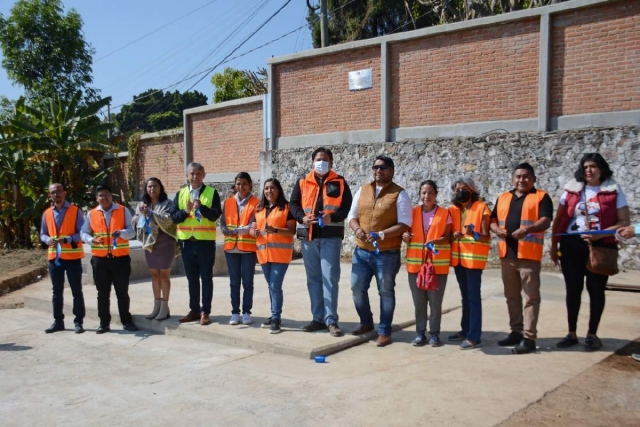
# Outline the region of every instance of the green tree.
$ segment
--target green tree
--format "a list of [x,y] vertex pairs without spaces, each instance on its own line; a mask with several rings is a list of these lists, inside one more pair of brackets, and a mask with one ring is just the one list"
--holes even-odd
[[266,94],[268,89],[268,77],[266,69],[259,67],[257,71],[243,70],[239,70],[228,67],[223,72],[214,74],[211,80],[215,90],[213,98],[215,103],[259,95]]
[[[355,0],[328,0],[328,10],[333,12],[328,15],[329,45],[371,38],[379,36],[481,17],[560,2],[565,0]],[[320,47],[320,10],[307,0],[309,8],[307,19],[312,35],[313,47]]]
[[183,110],[207,104],[207,96],[197,91],[192,91],[181,93],[179,91],[169,92],[154,89],[150,89],[133,97],[134,102],[124,106],[116,116],[116,122],[120,134],[127,134],[139,130],[146,132],[155,132],[182,126]]
[[72,99],[78,90],[83,91],[83,99],[96,100],[97,90],[91,87],[92,81],[92,62],[93,48],[85,41],[82,30],[82,19],[75,9],[71,9],[65,14],[60,0],[18,0],[13,7],[9,16],[5,17],[0,13],[0,43],[4,57],[2,64],[11,80],[24,88],[28,100],[42,100],[59,96],[66,100]]

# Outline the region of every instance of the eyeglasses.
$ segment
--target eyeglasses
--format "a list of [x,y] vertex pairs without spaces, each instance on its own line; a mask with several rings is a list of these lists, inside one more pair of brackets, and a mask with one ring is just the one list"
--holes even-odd
[[375,165],[371,168],[375,171],[376,170],[380,170],[385,171],[389,169],[389,167],[385,165]]

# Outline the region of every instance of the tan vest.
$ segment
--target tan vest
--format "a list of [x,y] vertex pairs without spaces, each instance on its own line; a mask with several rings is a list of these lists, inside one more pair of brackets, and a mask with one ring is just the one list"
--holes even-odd
[[[358,212],[360,228],[367,234],[372,231],[377,232],[384,230],[398,223],[397,210],[397,200],[399,195],[403,188],[392,182],[389,183],[382,188],[377,198],[375,198],[375,182],[365,185],[361,188],[358,203]],[[402,236],[396,237],[387,237],[383,240],[378,240],[378,244],[380,251],[400,249],[402,242]],[[356,239],[357,244],[360,248],[371,251],[376,250],[372,244]]]

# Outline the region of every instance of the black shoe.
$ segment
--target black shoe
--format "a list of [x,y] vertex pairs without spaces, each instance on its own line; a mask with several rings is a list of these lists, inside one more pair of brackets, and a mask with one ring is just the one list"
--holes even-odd
[[579,344],[579,342],[578,338],[574,337],[569,334],[556,344],[557,347],[563,349],[571,347],[575,345]]
[[461,331],[449,336],[448,339],[450,341],[464,341],[465,339],[465,333],[462,331]]
[[311,322],[304,326],[302,330],[305,332],[327,331],[327,328],[326,324],[312,320]]
[[512,349],[512,353],[515,354],[526,354],[531,353],[536,351],[536,345],[535,340],[532,340],[527,338],[523,338],[519,344]]
[[75,324],[75,328],[74,329],[76,334],[84,333],[85,331],[82,325],[83,324]]
[[271,325],[273,321],[272,317],[268,317],[261,325],[261,328],[269,328]]
[[140,330],[132,323],[127,323],[123,325],[123,329],[129,331],[134,332]]
[[97,334],[103,334],[107,332],[110,332],[110,326],[106,325],[106,326],[101,325],[97,328],[96,333]]
[[524,337],[521,333],[514,331],[512,331],[508,336],[508,337],[504,339],[497,342],[498,346],[504,347],[509,346],[515,346],[519,344],[523,341]]
[[272,319],[270,327],[270,334],[277,334],[281,332],[281,328],[280,326],[281,322],[280,319]]
[[603,345],[600,339],[596,336],[587,336],[585,340],[585,350],[589,352],[595,351],[601,348]]
[[65,330],[64,322],[60,321],[56,321],[47,329],[45,331],[47,334]]

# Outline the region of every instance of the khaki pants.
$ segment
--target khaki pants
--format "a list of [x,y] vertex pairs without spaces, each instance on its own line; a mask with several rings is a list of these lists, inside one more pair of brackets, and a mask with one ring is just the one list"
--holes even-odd
[[[520,333],[529,339],[535,340],[537,336],[537,325],[539,313],[540,299],[540,280],[541,262],[537,261],[522,259],[505,259],[501,259],[502,267],[502,278],[504,286],[504,294],[506,299],[510,320],[510,326],[512,331]],[[523,314],[523,306],[522,295],[523,291],[526,297],[524,307],[524,317]]]

